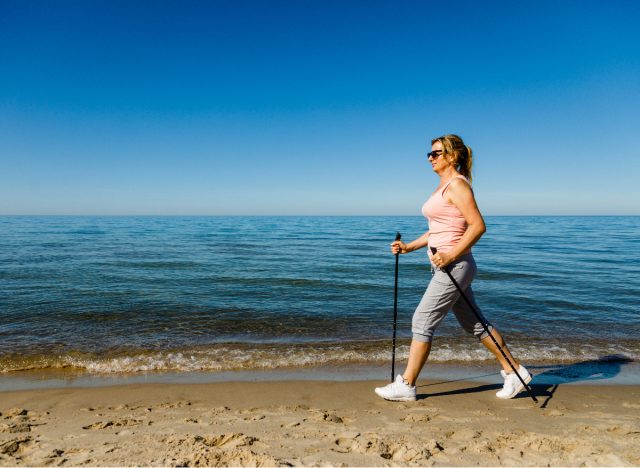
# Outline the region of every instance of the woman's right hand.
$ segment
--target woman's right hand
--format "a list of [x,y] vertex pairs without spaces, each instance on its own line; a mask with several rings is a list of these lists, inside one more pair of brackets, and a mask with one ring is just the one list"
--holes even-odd
[[407,249],[407,244],[401,241],[394,241],[391,245],[391,250],[392,254],[396,255],[399,254],[404,254],[409,252],[408,247]]

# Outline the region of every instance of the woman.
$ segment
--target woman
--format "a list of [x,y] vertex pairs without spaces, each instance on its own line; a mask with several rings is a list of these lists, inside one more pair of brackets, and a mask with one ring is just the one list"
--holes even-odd
[[[412,401],[416,399],[415,382],[428,357],[434,331],[451,308],[461,325],[467,332],[474,334],[496,357],[503,369],[504,386],[496,395],[500,398],[514,398],[524,387],[489,335],[443,269],[447,268],[478,312],[471,287],[471,283],[477,271],[471,248],[486,231],[485,224],[477,206],[471,186],[472,151],[458,135],[447,135],[432,140],[432,151],[427,155],[433,169],[440,177],[440,184],[423,206],[421,211],[428,220],[429,230],[418,238],[407,244],[399,240],[391,244],[391,253],[396,254],[405,254],[427,246],[436,248],[437,252],[433,254],[428,250],[434,273],[433,277],[413,316],[412,325],[413,338],[411,344],[407,366],[403,375],[398,375],[394,382],[384,387],[376,388],[376,393],[383,398],[394,401]],[[482,317],[491,333],[525,382],[529,382],[532,378],[528,371],[514,359],[499,332]]]

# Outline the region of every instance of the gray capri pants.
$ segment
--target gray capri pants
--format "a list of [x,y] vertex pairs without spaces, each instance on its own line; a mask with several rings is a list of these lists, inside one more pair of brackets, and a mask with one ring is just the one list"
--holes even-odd
[[[412,321],[413,340],[424,342],[432,342],[434,331],[451,308],[457,319],[465,331],[476,336],[481,340],[488,336],[481,323],[445,272],[432,266],[433,276],[424,295],[414,313]],[[476,264],[473,255],[469,253],[461,256],[446,267],[458,283],[471,303],[490,330],[494,329],[483,316],[474,299],[471,283],[477,272]]]

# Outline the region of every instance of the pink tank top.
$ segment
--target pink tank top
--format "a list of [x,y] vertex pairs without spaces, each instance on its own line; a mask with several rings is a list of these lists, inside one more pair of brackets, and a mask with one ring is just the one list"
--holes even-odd
[[[446,252],[450,251],[455,245],[460,240],[467,228],[467,224],[459,209],[454,205],[446,201],[444,197],[444,193],[452,181],[457,178],[461,178],[469,183],[467,179],[462,174],[452,178],[445,186],[433,193],[429,199],[424,204],[421,211],[428,221],[430,235],[429,238],[429,247],[436,247],[439,251]],[[429,256],[431,256],[430,248],[428,250]],[[462,253],[467,253],[471,251],[470,249]]]

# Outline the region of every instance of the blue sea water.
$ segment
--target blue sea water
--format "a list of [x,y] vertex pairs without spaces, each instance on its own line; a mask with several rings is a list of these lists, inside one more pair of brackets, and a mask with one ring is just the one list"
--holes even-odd
[[[29,369],[72,369],[93,375],[149,371],[182,372],[222,372],[238,369],[280,369],[330,365],[377,364],[389,361],[393,314],[394,257],[388,251],[397,230],[409,241],[427,230],[421,217],[139,217],[5,216],[0,219],[0,373],[7,374]],[[514,354],[530,364],[577,363],[613,358],[629,361],[640,360],[640,217],[486,217],[488,231],[473,250],[480,270],[473,286],[482,311],[504,334]],[[432,274],[424,250],[400,256],[398,339],[400,360],[407,355],[411,316]],[[430,360],[442,363],[474,363],[493,359],[485,349],[461,330],[451,313],[439,328]]]

